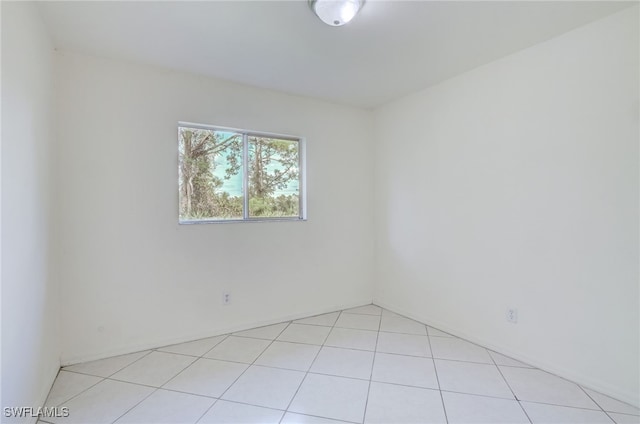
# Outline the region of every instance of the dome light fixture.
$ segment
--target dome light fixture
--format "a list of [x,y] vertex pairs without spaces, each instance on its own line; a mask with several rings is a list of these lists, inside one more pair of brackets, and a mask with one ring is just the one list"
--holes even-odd
[[328,25],[333,26],[341,26],[351,21],[362,7],[365,0],[309,0],[309,4],[311,8],[318,17],[321,20]]

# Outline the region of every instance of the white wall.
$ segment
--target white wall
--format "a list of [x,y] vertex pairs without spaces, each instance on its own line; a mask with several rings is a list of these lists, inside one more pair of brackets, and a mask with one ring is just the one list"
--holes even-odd
[[[376,302],[570,378],[614,396],[637,404],[639,395],[638,179],[639,127],[638,5],[616,14],[382,107],[374,113],[378,143],[376,165],[377,239],[376,262],[377,285]],[[519,321],[516,325],[505,322],[507,307],[519,308]]]
[[[61,324],[64,329],[62,361],[67,363],[212,335],[220,332],[353,305],[372,302],[373,217],[371,115],[365,111],[220,81],[152,68],[60,52],[56,57],[57,111],[59,142],[56,158],[57,254],[60,270],[62,305]],[[183,121],[303,136],[307,141],[308,222],[178,225],[177,122]],[[221,306],[222,290],[232,292],[232,306]]]
[[60,353],[57,320],[58,299],[56,287],[51,277],[50,212],[50,155],[53,142],[52,101],[53,49],[35,6],[29,3],[2,2],[2,216],[2,407],[42,406],[60,365],[59,358]]

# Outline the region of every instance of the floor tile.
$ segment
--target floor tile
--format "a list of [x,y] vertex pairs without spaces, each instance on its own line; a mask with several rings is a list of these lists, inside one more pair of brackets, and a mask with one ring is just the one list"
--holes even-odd
[[454,336],[450,334],[437,329],[429,326],[427,326],[427,332],[429,336],[448,337],[454,337]]
[[619,413],[609,413],[609,416],[613,419],[616,424],[640,424],[640,417],[636,415],[623,414]]
[[179,373],[197,359],[193,357],[154,351],[115,374],[111,378],[118,380],[157,387],[161,386]]
[[130,354],[122,355],[94,361],[68,366],[64,367],[62,370],[78,372],[103,377],[108,377],[119,371],[132,363],[148,354],[150,351],[143,351]]
[[184,343],[167,346],[157,349],[157,350],[170,353],[180,354],[200,357],[206,353],[223,340],[224,340],[226,336],[217,336],[215,337],[207,338]]
[[432,358],[424,358],[409,356],[382,353],[378,352],[375,356],[372,379],[374,381],[415,386],[426,388],[438,389],[438,383]]
[[497,365],[518,367],[533,368],[529,365],[511,358],[507,356],[499,354],[499,353],[488,350],[489,353]]
[[369,394],[365,419],[364,423],[397,424],[408,423],[412,424],[419,423],[446,423],[445,416],[440,393],[435,390],[401,386],[383,383],[372,382]]
[[376,346],[377,332],[372,331],[338,328],[333,328],[324,344],[327,346],[356,349],[374,351]]
[[116,424],[162,424],[169,423],[182,424],[195,423],[215,401],[214,399],[159,389],[116,421]]
[[296,370],[307,372],[321,347],[303,344],[275,341],[269,346],[255,362],[256,365],[268,366]]
[[101,381],[101,377],[69,372],[61,370],[56,378],[48,396],[44,404],[49,407],[54,407],[59,405],[68,400]]
[[249,366],[244,364],[201,358],[200,358],[170,381],[163,388],[212,397],[218,397],[224,393]]
[[174,422],[187,423],[240,422],[325,423],[404,423],[445,422],[443,398],[449,423],[526,423],[528,418],[521,405],[526,405],[535,423],[597,423],[640,424],[640,409],[540,370],[516,360],[374,305],[344,310],[239,332],[233,335],[223,335],[65,367],[59,372],[45,404],[50,407],[69,407],[71,416],[41,419],[42,424],[83,423],[151,423]]
[[533,369],[500,366],[500,370],[519,400],[538,402],[592,409],[600,409],[582,390],[578,385],[538,369]]
[[382,310],[383,309],[378,306],[370,304],[371,305],[367,305],[359,307],[344,310],[344,312],[356,314],[375,315],[381,315]]
[[342,313],[335,324],[335,327],[356,329],[371,330],[378,331],[380,323],[380,316],[358,314]]
[[290,324],[276,340],[319,345],[322,345],[324,342],[331,329],[330,327],[320,326],[313,326],[297,324]]
[[337,319],[341,312],[331,312],[333,313],[324,314],[302,319],[294,321],[294,323],[301,324],[317,325],[324,326],[328,326],[330,327],[334,325]]
[[223,399],[283,410],[286,409],[301,383],[305,374],[303,372],[262,367],[253,365],[249,368],[233,385],[222,397]]
[[288,412],[287,412],[281,422],[281,424],[341,424],[347,422],[306,415]]
[[93,424],[111,423],[152,393],[155,389],[134,384],[110,380],[104,380],[64,404],[69,410],[69,417],[51,417],[46,420],[56,423]]
[[238,336],[247,337],[270,340],[274,340],[285,329],[289,323],[285,322],[286,323],[281,323],[247,330],[234,333],[232,334]]
[[229,336],[204,355],[205,358],[224,360],[251,364],[269,345],[272,342],[268,340],[241,337]]
[[476,423],[497,424],[501,423],[508,424],[528,424],[529,420],[519,404],[516,400],[499,399],[473,395],[445,392],[442,393],[446,410],[447,418],[449,424],[459,424]]
[[474,362],[490,364],[494,363],[486,349],[479,346],[458,338],[433,337],[430,338],[432,354],[434,358],[445,359]]
[[278,424],[284,413],[284,411],[243,404],[221,400],[218,400],[215,404],[201,419],[197,424],[222,424],[237,423],[248,424],[252,423],[259,424]]
[[626,403],[619,401],[595,391],[588,389],[584,389],[587,394],[604,410],[610,412],[622,413],[623,414],[640,415],[640,409]]
[[288,411],[340,420],[358,422],[362,422],[366,404],[369,382],[365,381],[339,377],[313,374],[308,374],[290,406]]
[[473,363],[441,360],[436,359],[435,363],[441,390],[497,397],[503,398],[514,399],[513,395],[509,387],[495,365]]
[[555,423],[562,424],[576,424],[580,423],[599,424],[612,424],[613,422],[604,412],[600,411],[568,407],[544,404],[528,402],[521,402],[522,405],[533,424],[551,424]]
[[427,331],[425,325],[404,317],[387,316],[383,316],[380,326],[380,331],[422,335],[427,335]]
[[330,347],[324,346],[312,366],[310,372],[363,379],[369,379],[371,375],[374,353],[365,351]]
[[430,356],[429,351],[429,341],[427,336],[380,332],[378,337],[377,350],[378,352],[393,353],[404,355],[427,357]]

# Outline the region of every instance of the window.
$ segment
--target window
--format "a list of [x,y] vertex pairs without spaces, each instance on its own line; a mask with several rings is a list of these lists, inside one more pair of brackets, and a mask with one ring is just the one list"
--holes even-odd
[[189,124],[179,124],[178,130],[179,150],[179,223],[196,223],[255,220],[300,220],[305,218],[303,182],[303,147],[301,138]]

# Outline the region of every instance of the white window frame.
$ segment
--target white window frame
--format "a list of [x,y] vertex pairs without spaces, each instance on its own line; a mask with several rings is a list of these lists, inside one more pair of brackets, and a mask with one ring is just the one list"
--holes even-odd
[[[178,223],[182,225],[257,222],[307,221],[306,182],[306,141],[304,137],[268,132],[248,130],[229,127],[208,125],[182,121],[179,121],[177,126],[178,130],[178,143],[180,143],[179,134],[179,128],[184,127],[214,131],[231,132],[241,134],[243,143],[242,159],[243,201],[243,218],[231,219],[181,219],[178,207]],[[298,143],[299,196],[299,215],[290,217],[249,217],[249,202],[248,189],[249,179],[247,170],[249,154],[248,143],[249,137],[258,137],[271,138],[283,140],[294,141]],[[180,191],[178,188],[178,205],[180,201]]]

